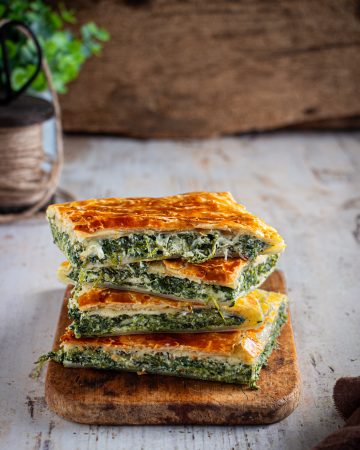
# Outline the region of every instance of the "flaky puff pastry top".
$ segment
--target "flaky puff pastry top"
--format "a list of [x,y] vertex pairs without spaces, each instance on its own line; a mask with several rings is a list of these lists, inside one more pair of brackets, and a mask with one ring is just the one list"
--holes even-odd
[[237,203],[229,192],[193,192],[178,195],[156,198],[143,197],[131,198],[120,198],[92,199],[61,204],[50,205],[47,210],[47,217],[54,220],[60,228],[80,240],[97,237],[126,235],[132,232],[160,232],[203,231],[216,230],[237,234],[250,234],[281,250],[284,246],[284,241],[275,229],[247,211],[243,205]]
[[230,358],[234,358],[246,364],[253,364],[263,351],[271,334],[274,323],[278,317],[279,307],[288,300],[285,295],[273,292],[261,291],[259,297],[265,317],[263,323],[259,328],[243,331],[195,333],[146,334],[91,338],[76,338],[70,329],[61,337],[61,346],[67,349],[73,347],[101,348],[105,351],[123,350],[128,352],[137,351],[159,352],[164,351],[171,353],[209,357],[213,356]]

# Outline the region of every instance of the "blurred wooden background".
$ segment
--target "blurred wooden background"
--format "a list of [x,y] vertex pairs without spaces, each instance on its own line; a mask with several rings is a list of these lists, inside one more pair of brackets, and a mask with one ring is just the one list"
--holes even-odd
[[68,131],[111,133],[140,137],[157,137],[168,138],[203,137],[285,127],[359,127],[360,121],[360,2],[353,0],[277,0],[196,0],[192,1],[170,0],[74,0],[68,5],[77,11],[79,23],[94,20],[111,33],[111,39],[104,47],[102,55],[89,61],[62,101],[64,128]]

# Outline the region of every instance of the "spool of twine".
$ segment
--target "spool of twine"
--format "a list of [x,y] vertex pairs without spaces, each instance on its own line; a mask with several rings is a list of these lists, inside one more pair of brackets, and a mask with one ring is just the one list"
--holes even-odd
[[[51,158],[45,154],[43,146],[42,131],[42,124],[36,124],[20,127],[0,128],[0,209],[21,208],[21,211],[7,214],[0,214],[0,223],[7,223],[18,220],[31,217],[47,204],[57,188],[63,163],[63,145],[60,107],[57,95],[53,85],[51,74],[45,58],[42,57],[42,66],[52,98],[55,114],[56,136],[56,154]],[[24,28],[18,28],[21,32],[30,37]],[[7,21],[2,21],[1,24]]]
[[45,156],[42,144],[42,127],[39,123],[31,126],[23,127],[0,128],[0,144],[1,154],[0,177],[0,208],[12,208],[27,207],[36,203],[40,200],[46,187],[48,175],[43,169],[45,162]]

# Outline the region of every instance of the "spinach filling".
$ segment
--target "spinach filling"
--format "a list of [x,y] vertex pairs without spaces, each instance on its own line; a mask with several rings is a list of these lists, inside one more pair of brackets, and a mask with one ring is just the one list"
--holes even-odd
[[49,222],[54,242],[66,256],[69,261],[75,266],[80,266],[82,262],[81,261],[80,256],[84,249],[83,245],[78,242],[72,243],[69,238],[68,234],[59,230],[56,226],[54,222],[50,220]]
[[285,302],[279,310],[277,319],[273,326],[270,337],[262,353],[253,366],[242,363],[231,363],[220,359],[200,358],[185,356],[176,356],[166,352],[158,352],[154,354],[146,354],[129,353],[118,350],[105,351],[100,348],[72,348],[68,350],[61,349],[56,352],[51,352],[41,357],[38,362],[40,364],[49,359],[68,365],[92,368],[122,370],[153,373],[193,378],[214,381],[242,384],[246,384],[253,388],[257,388],[256,383],[259,377],[261,369],[266,363],[276,343],[276,339],[280,332],[282,325],[287,321],[286,307]]
[[151,315],[147,314],[141,314],[131,315],[121,314],[117,316],[110,317],[82,312],[77,308],[73,306],[69,306],[69,316],[74,320],[70,327],[77,338],[94,335],[98,336],[111,335],[115,335],[121,333],[130,333],[173,332],[196,331],[205,331],[238,327],[245,321],[245,317],[238,315],[221,315],[217,309],[194,309],[190,311],[165,314],[167,313],[155,314]]
[[117,268],[109,267],[102,267],[90,269],[79,269],[73,265],[68,277],[75,282],[85,283],[107,287],[129,289],[137,289],[156,294],[184,299],[198,300],[208,302],[212,300],[218,301],[221,303],[233,305],[236,299],[245,295],[260,284],[264,279],[274,268],[279,257],[278,255],[269,255],[264,262],[255,265],[250,263],[243,271],[235,289],[229,287],[209,284],[193,281],[188,279],[149,273],[148,269],[149,265],[145,262],[127,264]]
[[275,267],[277,262],[279,258],[279,254],[275,254],[268,257],[265,262],[255,265],[250,265],[243,271],[242,276],[241,284],[239,288],[238,296],[242,296],[251,291],[255,287],[259,286]]
[[97,239],[94,244],[100,247],[100,252],[90,252],[85,258],[81,255],[93,241],[71,243],[67,234],[59,230],[53,220],[49,220],[54,240],[73,265],[109,264],[116,266],[130,261],[151,260],[157,260],[169,258],[182,258],[194,263],[200,263],[217,256],[240,257],[251,260],[268,248],[268,244],[250,235],[227,236],[219,231],[199,232],[187,232],[147,234],[140,234],[134,233],[114,239]]

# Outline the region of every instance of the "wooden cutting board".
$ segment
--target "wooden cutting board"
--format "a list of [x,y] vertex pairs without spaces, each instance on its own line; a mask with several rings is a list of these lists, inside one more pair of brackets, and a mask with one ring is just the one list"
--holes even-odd
[[[279,346],[271,355],[268,365],[262,371],[258,390],[252,390],[243,386],[155,375],[139,375],[135,373],[84,369],[65,368],[58,363],[50,362],[47,371],[45,389],[45,397],[48,405],[55,412],[66,419],[81,423],[102,425],[169,424],[213,424],[220,425],[255,424],[268,424],[281,420],[290,414],[298,404],[300,392],[300,381],[292,328],[290,318],[283,328],[279,341]],[[262,287],[266,289],[286,293],[286,287],[282,272],[276,271],[268,279]],[[58,349],[58,341],[69,323],[66,306],[67,290],[56,333],[54,349]]]

